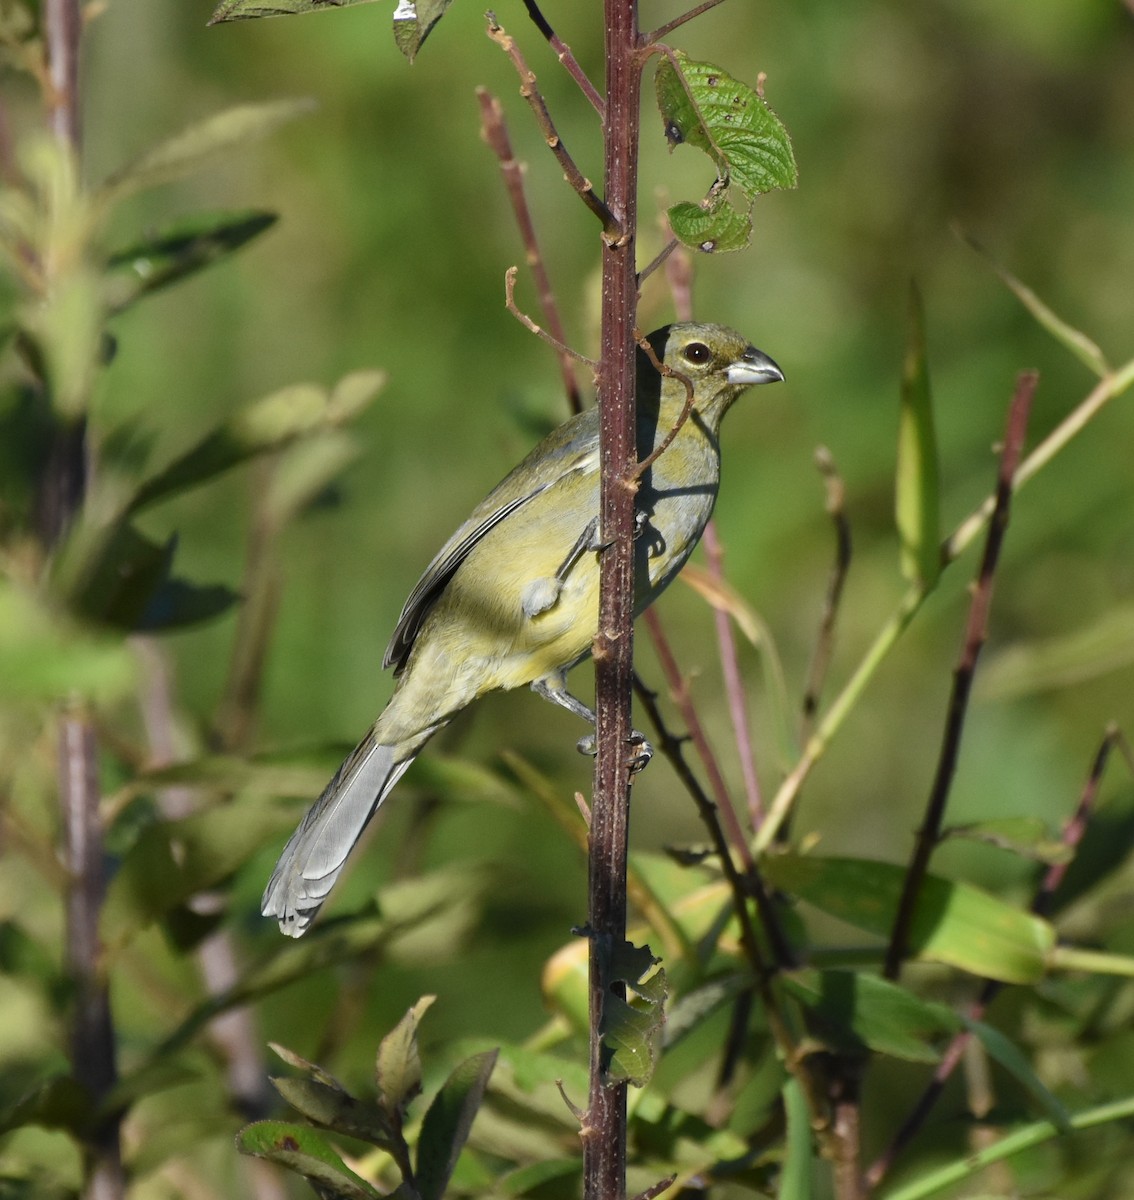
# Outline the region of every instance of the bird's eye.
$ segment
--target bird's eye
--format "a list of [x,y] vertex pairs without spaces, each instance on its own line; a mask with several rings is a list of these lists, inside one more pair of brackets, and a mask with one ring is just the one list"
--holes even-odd
[[690,363],[696,365],[702,365],[708,362],[712,356],[710,349],[703,343],[699,342],[692,342],[683,349],[683,357]]

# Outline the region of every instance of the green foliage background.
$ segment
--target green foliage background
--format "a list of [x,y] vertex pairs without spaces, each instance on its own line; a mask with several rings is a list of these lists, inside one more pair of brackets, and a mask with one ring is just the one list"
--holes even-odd
[[[232,102],[309,94],[319,109],[192,180],[135,198],[116,215],[114,246],[178,213],[256,205],[280,212],[279,226],[229,263],[152,299],[115,321],[118,355],[99,380],[94,421],[104,432],[140,417],[157,438],[151,461],[164,462],[241,403],[301,378],[328,383],[361,366],[384,367],[390,382],[357,427],[359,455],[337,485],[280,543],[284,585],[256,743],[330,771],[382,705],[391,685],[378,666],[403,599],[429,557],[471,506],[565,409],[554,360],[503,308],[503,271],[523,257],[494,159],[479,139],[475,85],[502,96],[573,345],[596,351],[598,245],[594,220],[567,190],[518,97],[510,64],[486,38],[477,4],[455,4],[411,69],[390,38],[388,5],[364,5],[320,16],[205,28],[211,5],[180,0],[114,0],[90,28],[85,65],[86,174],[96,180],[161,137]],[[738,326],[785,368],[787,385],[747,398],[727,420],[718,520],[730,579],[775,633],[793,698],[801,695],[831,559],[831,532],[811,454],[823,442],[844,474],[856,546],[831,677],[840,682],[903,592],[891,502],[898,391],[911,277],[923,291],[940,442],[944,525],[948,530],[990,490],[1006,404],[1019,368],[1040,368],[1033,443],[1089,392],[1092,380],[949,229],[954,220],[1118,362],[1130,356],[1134,265],[1134,18],[1120,3],[839,0],[733,0],[683,30],[682,48],[749,80],[766,70],[765,96],[792,132],[801,187],[759,199],[751,251],[698,262],[697,316]],[[968,728],[951,814],[954,821],[1030,813],[1057,824],[1070,810],[1107,721],[1134,728],[1134,520],[1130,468],[1134,418],[1128,396],[1111,407],[1019,497],[1001,566],[987,664]],[[345,913],[383,883],[431,868],[491,865],[475,907],[424,927],[380,965],[318,971],[261,1003],[262,1034],[330,1065],[347,1083],[367,1080],[376,1041],[424,991],[439,994],[423,1038],[523,1039],[544,1021],[539,968],[584,916],[584,859],[543,806],[518,784],[504,801],[437,795],[428,766],[406,780],[330,908]],[[947,577],[807,785],[794,833],[820,832],[826,852],[903,859],[931,777],[974,558]],[[571,719],[522,694],[488,698],[430,748],[494,767],[507,749],[540,766],[566,797],[590,783]],[[145,516],[142,527],[158,539],[177,531],[182,573],[238,588],[255,474],[247,469]],[[113,985],[125,1065],[141,1060],[200,985],[153,931]],[[4,980],[0,1061],[8,1101],[60,1060],[56,1016],[23,981]],[[709,609],[680,583],[660,605],[719,750],[730,742]],[[592,179],[602,177],[597,121],[516,4],[497,15],[524,44],[567,146]],[[207,729],[226,675],[234,618],[169,638],[185,723]],[[711,179],[703,156],[681,148],[669,159],[659,122],[647,113],[643,157],[641,261],[660,247],[658,188],[671,200],[700,195]],[[644,850],[703,838],[694,809],[660,760],[635,786],[633,843]],[[299,803],[264,799],[280,811],[278,831],[235,881],[233,926],[250,954],[268,954],[279,937],[255,903]],[[224,1178],[233,1123],[210,1083],[175,1092],[167,1134],[204,1149]],[[11,854],[0,878],[0,909],[45,939],[58,935],[59,902],[43,877]],[[934,866],[1022,898],[1031,869],[999,851],[947,847]],[[548,6],[558,31],[593,73],[601,61],[595,5]],[[753,648],[745,646],[765,788],[778,784],[782,763]],[[38,98],[21,77],[3,79],[12,127],[35,124]],[[672,319],[664,284],[655,276],[643,300],[644,328]],[[1049,643],[1099,632],[1063,664]],[[44,1133],[20,1152],[49,1158],[63,1137]],[[681,8],[646,0],[642,23],[659,24]],[[661,686],[643,637],[640,669]],[[48,744],[35,744],[44,774],[52,770]],[[1107,886],[1128,897],[1128,868]],[[520,304],[536,309],[521,273]],[[901,1096],[913,1075],[888,1080]],[[879,1095],[879,1119],[897,1103]]]

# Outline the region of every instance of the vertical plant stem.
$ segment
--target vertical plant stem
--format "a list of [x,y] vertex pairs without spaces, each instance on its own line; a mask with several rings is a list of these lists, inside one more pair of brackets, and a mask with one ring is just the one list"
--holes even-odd
[[604,130],[604,176],[606,205],[619,229],[604,231],[602,262],[602,352],[599,376],[601,483],[600,513],[601,539],[610,546],[602,556],[599,629],[594,648],[596,671],[597,746],[589,853],[590,1090],[584,1144],[584,1193],[586,1200],[621,1200],[625,1193],[626,1127],[626,1084],[608,1086],[604,1083],[600,1029],[605,1001],[612,985],[608,977],[611,946],[625,939],[626,903],[626,859],[629,806],[629,767],[630,709],[633,674],[633,540],[634,488],[627,484],[636,461],[635,416],[635,321],[637,286],[635,260],[636,198],[641,69],[638,57],[637,0],[604,0],[606,81],[607,89]]

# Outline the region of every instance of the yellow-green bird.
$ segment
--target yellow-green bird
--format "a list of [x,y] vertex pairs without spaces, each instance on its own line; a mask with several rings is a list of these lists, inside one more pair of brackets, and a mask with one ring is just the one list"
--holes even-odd
[[[556,428],[488,495],[430,563],[404,606],[382,664],[394,667],[397,684],[386,708],[328,785],[288,842],[263,895],[262,908],[289,936],[301,936],[327,896],[368,821],[430,737],[472,701],[490,691],[525,686],[594,722],[592,711],[566,692],[565,672],[589,655],[599,624],[599,417],[592,407]],[[680,421],[692,385],[694,406],[669,446],[644,473],[636,496],[636,611],[641,613],[676,576],[699,540],[713,509],[719,487],[719,428],[725,412],[748,386],[783,380],[779,367],[738,333],[721,325],[679,322],[648,336],[655,357],[675,374],[662,374],[641,350],[637,368],[637,447],[639,459],[646,458]]]

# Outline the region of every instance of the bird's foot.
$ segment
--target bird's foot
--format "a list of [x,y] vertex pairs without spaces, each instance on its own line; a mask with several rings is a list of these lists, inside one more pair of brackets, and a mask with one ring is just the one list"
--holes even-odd
[[[648,739],[640,731],[632,730],[630,736],[627,740],[627,745],[634,747],[634,752],[629,761],[630,772],[635,775],[646,767],[654,754],[654,749]],[[596,756],[597,750],[596,734],[590,733],[579,739],[577,743],[577,748],[580,753],[592,757]]]

